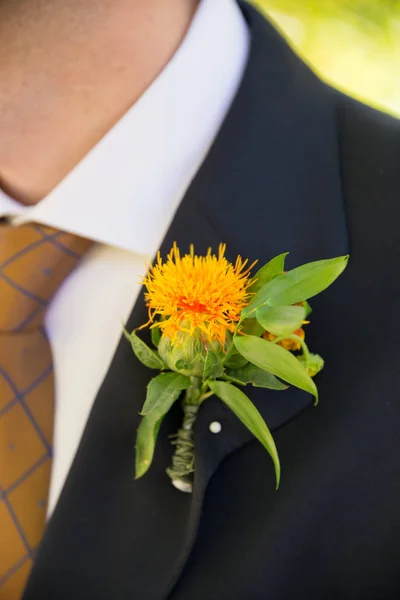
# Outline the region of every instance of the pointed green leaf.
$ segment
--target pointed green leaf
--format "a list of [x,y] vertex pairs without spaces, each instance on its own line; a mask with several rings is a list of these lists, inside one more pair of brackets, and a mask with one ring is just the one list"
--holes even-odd
[[156,441],[158,434],[164,415],[158,418],[151,415],[147,415],[142,418],[137,432],[135,460],[135,478],[138,479],[144,475],[150,467],[153,459]]
[[206,357],[204,366],[204,370],[203,379],[205,380],[209,378],[217,378],[222,376],[224,372],[224,368],[218,356],[212,351],[208,351]]
[[159,416],[166,413],[177,399],[182,391],[190,387],[191,383],[190,378],[178,373],[172,372],[162,373],[151,380],[147,388],[147,396],[141,414],[143,415],[154,414]]
[[331,285],[347,266],[348,260],[348,255],[340,257],[308,263],[286,273],[278,276],[261,288],[252,299],[246,308],[242,310],[241,317],[242,319],[251,315],[260,307],[266,304],[273,306],[291,305],[308,299],[318,294]]
[[[272,306],[279,306],[293,304],[310,298],[318,294],[327,288],[337,279],[347,266],[348,260],[348,255],[332,259],[318,261],[301,266],[293,270],[282,276],[287,278],[284,289],[278,289],[276,294],[274,290],[268,303]],[[273,284],[271,288],[273,291]]]
[[308,302],[307,301],[303,301],[303,305],[306,311],[306,319],[312,312],[312,308]]
[[256,317],[261,326],[269,332],[277,336],[288,335],[300,328],[304,319],[305,319],[306,311],[303,306],[286,306],[270,307],[266,305],[257,309],[256,313]]
[[239,389],[232,384],[220,381],[214,381],[210,383],[210,388],[215,395],[219,398],[233,411],[243,424],[247,427],[266,449],[270,455],[274,463],[276,478],[276,488],[279,488],[280,476],[280,463],[276,447],[272,436],[266,424],[258,410],[247,396]]
[[260,289],[267,283],[273,279],[277,276],[283,273],[284,269],[285,259],[288,254],[288,252],[282,254],[275,257],[257,271],[253,278],[254,282],[249,288],[249,292],[256,293]]
[[318,392],[315,383],[307,373],[298,359],[287,350],[278,345],[261,338],[250,336],[238,336],[233,340],[238,351],[250,362],[261,368],[275,375],[286,382],[310,393],[315,397],[315,405],[318,401]]
[[272,374],[248,362],[247,365],[239,369],[234,369],[228,370],[225,377],[233,381],[242,385],[251,384],[255,387],[259,387],[277,390],[284,390],[288,388],[288,386],[282,382]]
[[136,356],[143,364],[149,368],[154,369],[160,370],[164,368],[164,364],[157,352],[153,350],[144,342],[137,336],[134,330],[130,335],[124,328],[124,334],[126,338],[130,341],[133,351]]

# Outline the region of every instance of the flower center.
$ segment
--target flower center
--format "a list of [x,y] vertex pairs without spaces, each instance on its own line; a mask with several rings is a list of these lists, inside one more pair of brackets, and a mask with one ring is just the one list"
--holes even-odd
[[188,301],[184,299],[180,299],[178,302],[178,308],[185,311],[189,311],[199,313],[207,313],[208,311],[208,307],[204,304],[200,302],[197,300],[192,301]]

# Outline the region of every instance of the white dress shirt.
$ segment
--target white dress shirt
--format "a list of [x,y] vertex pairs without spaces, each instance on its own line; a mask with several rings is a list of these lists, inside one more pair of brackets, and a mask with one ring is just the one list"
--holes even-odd
[[32,207],[23,206],[0,191],[0,216],[12,216],[15,223],[33,221],[55,227],[93,239],[98,242],[59,289],[47,313],[46,325],[53,352],[56,383],[56,407],[54,437],[54,455],[48,513],[52,513],[71,465],[96,395],[109,366],[122,332],[122,324],[130,314],[140,289],[139,283],[157,250],[190,183],[204,159],[229,108],[241,80],[248,54],[249,36],[245,22],[235,0],[202,0],[184,40],[170,62],[137,102],[67,176],[39,203]]

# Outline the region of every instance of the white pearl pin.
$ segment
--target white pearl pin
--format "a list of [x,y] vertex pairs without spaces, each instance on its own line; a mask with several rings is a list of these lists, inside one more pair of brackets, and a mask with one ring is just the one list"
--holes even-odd
[[216,434],[221,432],[222,428],[221,423],[219,422],[215,421],[210,424],[209,429],[212,433]]

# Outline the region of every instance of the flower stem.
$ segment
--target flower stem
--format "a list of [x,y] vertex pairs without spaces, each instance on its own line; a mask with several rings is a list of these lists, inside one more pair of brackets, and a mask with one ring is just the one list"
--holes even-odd
[[310,353],[307,345],[303,339],[295,334],[293,334],[289,336],[289,338],[299,342],[302,348],[304,357],[307,362],[309,361],[310,357]]
[[307,345],[303,339],[299,336],[295,334],[290,334],[292,335],[282,335],[278,337],[276,337],[273,341],[274,344],[276,344],[283,340],[289,339],[297,341],[301,346],[305,360],[308,362],[310,357],[310,353]]
[[172,466],[167,469],[167,474],[171,479],[174,486],[181,491],[192,493],[193,482],[192,474],[194,470],[194,427],[200,407],[200,390],[201,380],[197,381],[198,378],[192,378],[193,385],[187,390],[182,405],[184,415],[182,426],[178,431],[171,443],[176,446],[172,461]]

